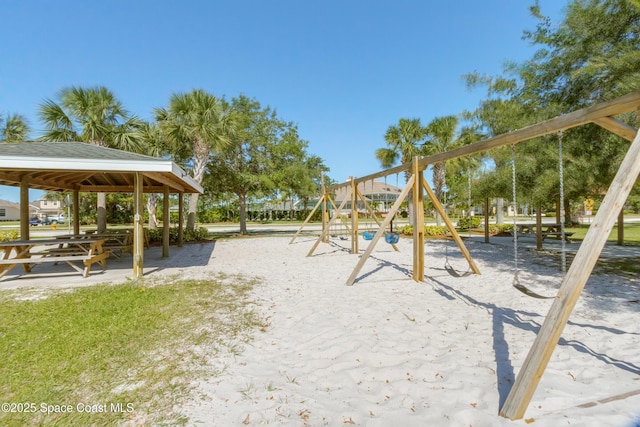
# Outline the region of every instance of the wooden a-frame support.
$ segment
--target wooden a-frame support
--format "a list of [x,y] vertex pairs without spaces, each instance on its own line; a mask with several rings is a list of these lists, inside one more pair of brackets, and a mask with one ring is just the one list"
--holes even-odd
[[423,176],[423,170],[420,166],[418,157],[415,157],[412,164],[412,176],[387,215],[348,279],[345,285],[352,286],[362,268],[393,218],[399,210],[400,206],[411,191],[414,202],[414,213],[415,223],[422,225],[417,227],[414,224],[413,241],[413,280],[420,282],[424,277],[424,214],[423,187],[427,190],[429,198],[443,218],[449,228],[456,243],[475,274],[480,274],[479,270],[441,204],[432,191]]
[[584,287],[596,263],[621,210],[636,180],[640,174],[640,130],[636,136],[623,160],[617,173],[562,283],[558,293],[540,329],[506,400],[499,414],[511,419],[522,419],[526,410],[571,314]]

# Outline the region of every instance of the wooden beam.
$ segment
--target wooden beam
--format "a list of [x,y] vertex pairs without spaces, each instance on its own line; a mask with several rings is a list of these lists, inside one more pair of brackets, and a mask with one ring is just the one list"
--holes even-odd
[[325,228],[324,228],[322,233],[316,241],[311,249],[307,255],[307,257],[312,255],[318,245],[322,241],[328,241],[328,237],[330,230],[330,228],[335,221],[340,215],[340,212],[346,203],[348,199],[346,197],[337,209]]
[[181,191],[178,195],[178,247],[182,247],[184,243],[184,195]]
[[[20,200],[19,212],[20,218],[20,236],[21,240],[29,240],[30,236],[29,209],[29,177],[26,173],[21,177],[19,194]],[[8,253],[4,255],[7,257]]]
[[640,132],[638,132],[622,162],[586,235],[562,283],[557,296],[539,331],[510,392],[499,414],[511,419],[522,419],[561,335],[571,313],[594,267],[623,206],[640,173]]
[[140,279],[143,275],[144,253],[144,239],[143,216],[143,194],[142,190],[143,184],[143,174],[137,171],[134,175],[134,221],[133,234],[134,238],[133,245],[133,276]]
[[145,176],[152,180],[158,181],[160,183],[168,186],[174,190],[178,192],[184,192],[185,190],[184,186],[179,184],[174,181],[169,179],[165,176],[160,173],[145,172]]
[[633,141],[634,138],[638,130],[623,122],[618,120],[611,117],[602,117],[597,119],[593,120],[594,123],[607,130],[629,141]]
[[412,190],[412,197],[414,210],[413,215],[414,220],[413,235],[413,279],[418,282],[422,282],[424,278],[424,202],[423,198],[424,194],[422,184],[424,180],[422,171],[419,167],[419,157],[413,157],[413,168],[412,172],[415,178],[415,183]]
[[357,196],[357,187],[355,181],[352,177],[351,182],[351,205],[352,203],[351,216],[352,225],[351,234],[351,254],[358,254],[359,250],[358,245],[358,221]]
[[[72,194],[73,206],[72,210],[74,222],[73,225],[74,234],[76,235],[80,234],[80,221],[79,192],[75,189]],[[68,220],[70,221],[70,217]]]
[[465,258],[474,274],[481,274],[480,271],[465,245],[447,214],[444,208],[436,196],[433,192],[425,179],[423,177],[423,185],[426,190],[428,195],[434,206],[443,219],[446,225],[451,232],[453,240],[455,241],[458,247]]
[[640,106],[640,91],[613,100],[582,109],[511,132],[497,136],[452,150],[423,158],[420,162],[421,166],[426,167],[432,164],[508,145],[514,144],[549,134],[579,126],[592,122],[603,117],[607,117],[635,110]]
[[169,196],[169,186],[165,184],[163,194],[163,224],[162,247],[162,258],[166,258],[169,257],[170,226],[170,216],[169,207],[170,203]]
[[302,225],[301,225],[296,233],[292,238],[288,244],[292,244],[308,222],[309,222],[312,217],[317,210],[320,205],[320,204],[324,202],[324,193],[323,195],[318,201],[315,206],[306,218]]
[[364,264],[371,254],[377,243],[384,233],[386,228],[390,223],[393,218],[398,211],[402,203],[412,189],[415,182],[415,176],[412,176],[409,180],[406,187],[403,190],[382,223],[381,227],[379,228],[374,237],[370,242],[361,258],[352,272],[346,283],[347,286],[351,286],[355,281]]
[[489,197],[485,195],[484,204],[484,242],[486,243],[490,243],[490,226],[489,228],[490,215],[489,208],[490,210],[489,201]]

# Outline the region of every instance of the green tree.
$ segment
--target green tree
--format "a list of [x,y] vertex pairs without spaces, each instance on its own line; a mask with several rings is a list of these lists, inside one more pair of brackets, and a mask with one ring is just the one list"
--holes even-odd
[[[624,0],[575,0],[568,3],[565,15],[560,23],[554,25],[543,13],[537,1],[529,8],[539,22],[534,31],[525,31],[524,36],[539,48],[527,62],[507,64],[503,76],[493,78],[474,74],[466,76],[469,86],[487,86],[489,99],[483,101],[476,111],[476,117],[490,135],[496,135],[600,102],[640,89],[640,4]],[[608,186],[626,149],[619,138],[593,124],[566,131],[564,137],[565,159],[565,197],[576,198],[599,193]],[[553,136],[518,145],[518,184],[527,188],[522,193],[534,203],[556,198],[559,184],[558,178],[557,137]],[[494,176],[506,178],[511,164],[509,150],[493,150],[496,169]],[[509,179],[491,181],[487,186],[504,190]],[[637,127],[637,116],[630,114],[618,118]]]
[[[38,114],[40,119],[47,128],[40,139],[50,141],[79,141],[101,146],[136,152],[140,151],[140,144],[138,136],[139,120],[127,112],[120,101],[105,87],[100,86],[91,88],[75,87],[64,88],[58,94],[58,102],[47,99],[40,105]],[[98,231],[105,231],[107,222],[106,201],[106,193],[98,193],[97,202],[97,225]]]
[[28,122],[24,116],[17,114],[8,114],[4,119],[0,113],[0,142],[20,142],[25,141],[30,133],[30,128]]
[[206,180],[206,188],[221,195],[232,194],[237,196],[241,234],[247,232],[247,203],[250,197],[261,199],[278,195],[287,200],[291,198],[309,196],[312,179],[320,176],[321,162],[306,155],[307,142],[300,139],[295,125],[278,118],[277,113],[268,107],[263,108],[258,101],[242,95],[233,99],[231,103],[234,131],[230,138],[231,144],[221,152],[217,159],[209,164]]
[[[206,168],[213,154],[218,155],[231,143],[230,134],[232,130],[228,104],[221,99],[200,89],[187,93],[180,93],[172,95],[166,108],[155,108],[156,119],[162,130],[169,145],[171,151],[178,161],[182,161],[188,165],[195,183],[202,184]],[[194,230],[198,205],[199,194],[192,194],[189,199],[188,208],[187,229]]]

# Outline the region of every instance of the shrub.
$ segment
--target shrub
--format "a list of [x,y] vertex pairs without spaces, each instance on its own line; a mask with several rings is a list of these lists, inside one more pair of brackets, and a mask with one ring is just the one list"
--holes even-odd
[[19,238],[19,232],[16,230],[10,230],[8,231],[4,231],[0,232],[0,242],[4,242],[18,240]]
[[[446,226],[424,226],[424,234],[427,236],[441,236],[446,234],[447,230]],[[413,226],[407,225],[401,228],[400,233],[404,235],[413,235]]]
[[470,221],[468,217],[461,218],[459,219],[457,225],[459,228],[466,229],[471,228],[475,228],[479,227],[483,220],[479,217],[474,216],[470,218]]
[[447,232],[447,227],[443,226],[425,226],[424,232],[426,236],[442,236],[446,234]]
[[[208,230],[204,227],[199,227],[193,230],[188,229],[184,229],[183,241],[186,242],[197,241],[206,239],[208,236]],[[155,228],[153,229],[148,229],[148,235],[150,243],[158,242],[162,242],[163,228]],[[178,227],[172,227],[169,231],[169,239],[170,243],[177,243],[178,239]]]

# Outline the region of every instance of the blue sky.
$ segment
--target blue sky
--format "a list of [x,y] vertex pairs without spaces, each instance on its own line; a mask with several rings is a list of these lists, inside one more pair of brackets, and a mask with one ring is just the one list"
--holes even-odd
[[[55,99],[59,89],[70,86],[107,86],[130,112],[149,120],[155,107],[165,106],[171,94],[198,88],[229,99],[241,93],[277,110],[280,118],[297,123],[301,137],[309,142],[309,152],[323,158],[335,181],[369,174],[382,169],[374,156],[374,150],[384,146],[384,131],[403,117],[419,117],[425,125],[434,118],[474,109],[484,96],[484,90],[468,91],[461,76],[470,72],[499,75],[505,62],[529,59],[535,50],[521,38],[523,30],[536,27],[528,9],[534,0],[459,0],[454,2],[421,0],[271,0],[198,1],[118,0],[89,1],[83,0],[2,0],[0,6],[3,23],[0,27],[0,112],[26,115],[38,136],[37,106],[46,98]],[[540,0],[541,11],[557,25],[567,0]],[[0,198],[18,201],[18,190],[0,186]]]

